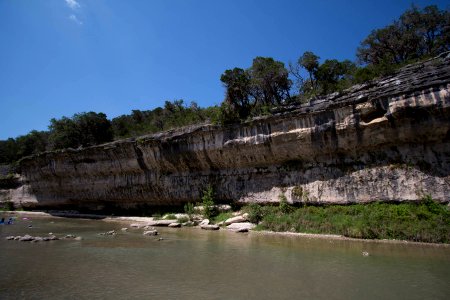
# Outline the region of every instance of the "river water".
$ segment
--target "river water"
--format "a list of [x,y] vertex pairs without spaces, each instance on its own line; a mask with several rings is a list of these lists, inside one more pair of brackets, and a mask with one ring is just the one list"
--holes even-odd
[[[21,216],[14,225],[0,225],[0,299],[245,299],[450,299],[450,248],[425,245],[378,243],[363,241],[347,241],[266,235],[251,233],[240,234],[223,230],[213,232],[189,228],[176,229],[158,228],[160,236],[154,237],[142,236],[142,229],[130,229],[127,233],[119,230],[127,224],[106,221],[56,218],[34,218],[25,221]],[[82,241],[66,240],[34,243],[4,240],[6,236],[29,234],[35,236],[45,236],[50,232],[59,235],[73,234],[84,237]],[[102,236],[98,234],[113,229],[120,231],[116,236]],[[363,250],[370,253],[367,257],[362,255]]]

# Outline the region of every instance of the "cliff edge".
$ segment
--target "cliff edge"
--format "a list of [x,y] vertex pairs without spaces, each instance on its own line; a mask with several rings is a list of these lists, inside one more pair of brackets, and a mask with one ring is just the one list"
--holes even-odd
[[291,203],[346,203],[380,201],[416,201],[427,193],[440,202],[450,202],[450,55],[444,56],[404,67],[391,76],[301,105],[278,108],[273,115],[256,119],[242,124],[224,127],[212,125],[193,126],[87,148],[49,152],[26,158],[20,162],[23,186],[9,194],[10,199],[21,202],[23,206],[47,208],[84,207],[95,210],[110,206],[122,208],[132,208],[141,206],[177,205],[198,201],[208,184],[214,188],[216,199],[221,201],[254,202],[277,202],[282,194]]

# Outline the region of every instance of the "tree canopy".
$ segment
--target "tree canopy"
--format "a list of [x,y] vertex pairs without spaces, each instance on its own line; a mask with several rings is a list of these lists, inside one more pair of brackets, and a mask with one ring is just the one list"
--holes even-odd
[[[225,89],[225,96],[220,106],[201,108],[194,101],[186,106],[183,100],[165,101],[164,106],[149,110],[132,110],[131,114],[125,114],[109,120],[104,113],[87,112],[50,120],[49,131],[34,131],[14,139],[0,140],[0,163],[11,163],[25,156],[48,150],[91,146],[122,138],[137,136],[197,123],[208,122],[224,124],[239,122],[258,115],[269,114],[272,107],[294,103],[301,103],[334,92],[340,92],[354,84],[365,82],[389,73],[407,63],[437,55],[450,50],[450,14],[448,10],[440,10],[434,5],[420,9],[414,6],[407,10],[393,23],[383,28],[373,30],[362,42],[356,53],[358,61],[326,59],[322,62],[319,56],[311,51],[305,51],[295,62],[289,64],[289,71],[283,63],[272,58],[259,56],[254,58],[251,66],[246,69],[237,67],[226,70],[221,74],[220,79]],[[292,89],[294,81],[296,89]]]
[[401,15],[399,19],[392,24],[380,29],[373,30],[366,39],[362,41],[361,45],[357,50],[357,56],[361,62],[371,65],[380,65],[399,64],[406,63],[425,56],[428,57],[450,50],[450,13],[447,11],[440,11],[435,5],[426,7],[422,10],[414,6]]

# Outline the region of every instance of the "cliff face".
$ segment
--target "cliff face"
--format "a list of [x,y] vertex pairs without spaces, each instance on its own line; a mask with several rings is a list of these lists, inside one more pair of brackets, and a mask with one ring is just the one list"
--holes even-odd
[[225,127],[209,125],[191,127],[83,149],[46,153],[22,160],[21,167],[24,180],[23,197],[34,194],[36,201],[27,201],[29,206],[60,207],[67,205],[85,206],[93,209],[100,209],[105,205],[113,205],[125,208],[140,205],[175,205],[199,200],[204,189],[210,184],[214,189],[217,199],[225,201],[254,202],[277,202],[283,193],[290,202],[338,203],[417,200],[427,193],[443,203],[450,200],[450,57],[441,57],[423,63],[407,66],[394,75],[379,81],[354,87],[342,94],[336,94],[299,106],[285,107],[273,116],[260,118],[240,125]]

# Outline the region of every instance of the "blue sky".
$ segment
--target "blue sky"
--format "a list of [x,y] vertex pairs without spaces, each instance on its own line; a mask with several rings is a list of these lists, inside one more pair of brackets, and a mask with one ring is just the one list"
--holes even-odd
[[[286,63],[294,61],[306,50],[313,51],[323,59],[355,59],[355,51],[359,44],[372,30],[389,24],[411,5],[410,1],[392,0],[316,1],[260,0],[90,0],[0,0],[0,140],[25,134],[34,129],[46,131],[50,119],[87,111],[104,112],[110,118],[130,113],[132,109],[148,110],[163,105],[166,100],[183,99],[188,102],[195,101],[201,106],[218,105],[225,94],[219,79],[224,70],[236,67],[248,68],[255,56],[269,56]],[[447,1],[413,1],[421,7],[434,3],[442,9],[448,9]]]

